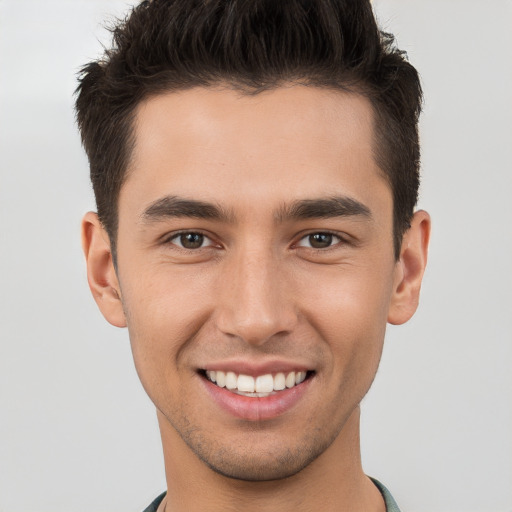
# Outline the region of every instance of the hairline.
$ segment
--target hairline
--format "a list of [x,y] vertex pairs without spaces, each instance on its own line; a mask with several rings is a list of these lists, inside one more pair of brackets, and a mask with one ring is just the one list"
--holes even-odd
[[[294,87],[300,85],[334,92],[361,96],[367,100],[371,108],[371,121],[372,137],[371,146],[373,159],[382,177],[386,182],[392,195],[393,209],[392,233],[395,259],[399,259],[399,250],[396,240],[400,228],[396,221],[396,202],[394,194],[394,187],[390,176],[382,167],[383,154],[387,151],[381,147],[385,144],[379,131],[379,114],[374,97],[371,91],[371,87],[361,82],[350,85],[339,82],[325,83],[312,77],[303,79],[282,79],[257,87],[246,84],[239,80],[213,79],[205,83],[193,82],[178,86],[162,86],[152,90],[146,90],[142,95],[126,112],[126,126],[122,176],[118,185],[114,206],[114,215],[110,226],[103,225],[109,236],[114,265],[117,270],[117,242],[119,219],[119,200],[122,188],[129,176],[134,170],[132,165],[134,152],[136,148],[136,129],[138,113],[142,106],[153,98],[169,94],[178,93],[196,88],[203,89],[231,90],[238,92],[243,96],[254,96],[266,92]],[[400,235],[401,242],[405,230]]]

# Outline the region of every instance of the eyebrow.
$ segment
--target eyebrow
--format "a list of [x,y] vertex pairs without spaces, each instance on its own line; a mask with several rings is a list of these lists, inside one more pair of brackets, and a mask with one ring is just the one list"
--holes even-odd
[[[283,206],[276,211],[275,218],[278,223],[288,220],[299,220],[321,218],[350,217],[363,217],[369,219],[373,218],[370,209],[362,203],[350,197],[344,196],[336,196],[327,198],[297,200],[288,205]],[[165,196],[150,204],[141,215],[141,220],[145,223],[157,222],[172,218],[193,218],[233,223],[235,218],[234,214],[221,206],[208,202],[192,199],[181,198],[177,196]]]
[[233,222],[234,217],[232,213],[215,204],[197,200],[181,198],[176,196],[166,196],[157,200],[148,206],[141,215],[141,220],[146,223],[152,222],[156,222],[171,218],[176,218],[185,217],[201,219],[214,220],[226,222]]
[[281,222],[285,220],[294,220],[322,218],[349,217],[363,217],[367,219],[372,219],[372,215],[370,210],[367,206],[353,198],[346,196],[335,196],[327,198],[309,199],[299,200],[294,202],[279,209],[276,215],[276,220]]

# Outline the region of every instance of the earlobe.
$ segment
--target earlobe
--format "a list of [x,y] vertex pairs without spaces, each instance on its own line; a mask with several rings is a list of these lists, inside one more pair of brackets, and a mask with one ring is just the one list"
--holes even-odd
[[117,327],[126,327],[126,320],[123,309],[119,284],[113,262],[109,238],[96,213],[88,212],[82,220],[82,245],[86,260],[88,281],[93,296],[100,310],[108,322]]
[[431,222],[427,212],[420,210],[414,214],[410,227],[403,237],[400,258],[396,265],[395,280],[388,315],[388,322],[397,325],[407,322],[413,315],[417,309],[422,279],[426,265]]

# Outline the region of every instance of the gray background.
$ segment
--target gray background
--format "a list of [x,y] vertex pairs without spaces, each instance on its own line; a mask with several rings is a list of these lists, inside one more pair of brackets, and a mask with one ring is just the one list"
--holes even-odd
[[[100,40],[108,40],[100,24],[111,14],[121,14],[128,4],[112,0],[0,0],[0,512],[137,512],[165,487],[161,447],[153,408],[140,386],[132,364],[126,331],[113,328],[103,320],[88,291],[79,239],[81,214],[95,207],[88,184],[87,165],[73,121],[72,98],[78,66],[100,54]],[[363,403],[362,441],[365,470],[385,482],[405,512],[512,512],[512,398],[512,2],[508,0],[374,0],[381,26],[397,35],[399,43],[422,74],[427,103],[422,121],[423,179],[421,206],[431,212],[434,232],[420,310],[408,325],[389,329],[382,363],[374,387]]]

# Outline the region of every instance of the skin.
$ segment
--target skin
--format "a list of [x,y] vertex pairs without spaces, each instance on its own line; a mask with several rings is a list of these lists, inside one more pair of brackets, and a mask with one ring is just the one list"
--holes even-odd
[[[140,104],[136,114],[134,154],[120,194],[117,272],[113,264],[108,237],[93,212],[84,216],[83,241],[91,290],[105,318],[116,327],[128,326],[135,363],[142,384],[157,408],[169,490],[167,510],[325,511],[384,511],[383,498],[362,471],[359,448],[359,404],[374,379],[382,352],[386,323],[402,324],[416,311],[431,224],[427,213],[418,211],[404,237],[399,261],[393,257],[392,194],[373,158],[372,108],[367,100],[359,95],[295,85],[247,97],[227,88],[199,88],[155,96]],[[310,369],[306,390],[295,405],[275,418],[258,421],[238,418],[220,408],[205,391],[204,379],[197,371],[230,360],[252,364],[277,360]],[[293,205],[302,200],[327,200],[334,196],[362,204],[366,213],[307,218],[291,215]],[[171,215],[168,197],[213,204],[225,214],[218,219]],[[198,248],[180,248],[181,232],[197,233],[205,237]],[[319,235],[325,246],[312,248]]]

